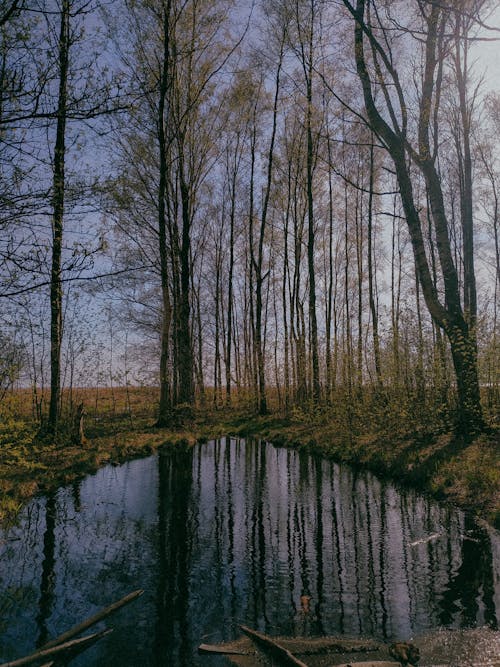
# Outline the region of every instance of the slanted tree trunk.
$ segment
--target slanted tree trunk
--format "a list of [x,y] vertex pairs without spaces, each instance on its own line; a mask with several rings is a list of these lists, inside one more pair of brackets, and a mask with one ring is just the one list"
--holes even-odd
[[[355,56],[357,71],[362,87],[367,116],[372,127],[384,143],[394,163],[404,210],[412,245],[417,272],[426,304],[433,319],[446,332],[450,345],[457,384],[458,408],[457,426],[462,432],[470,433],[482,429],[484,425],[481,406],[477,366],[477,354],[473,335],[461,307],[458,277],[452,254],[442,188],[436,165],[436,126],[434,126],[434,144],[431,148],[430,131],[431,122],[437,123],[436,107],[439,103],[439,87],[442,79],[443,57],[441,46],[447,20],[447,11],[439,4],[432,4],[423,15],[426,26],[424,67],[418,123],[418,149],[411,147],[407,135],[406,105],[397,72],[367,22],[365,14],[366,0],[357,0],[355,9],[348,0],[342,0],[355,20]],[[419,211],[414,195],[407,158],[408,151],[424,177],[435,230],[438,255],[444,285],[445,303],[441,302],[432,280],[426,254]],[[392,126],[382,116],[374,100],[371,80],[365,55],[365,39],[383,62],[400,104],[401,123],[397,122],[388,93],[384,98],[388,103]],[[381,78],[380,69],[376,77],[387,92],[387,82]]]

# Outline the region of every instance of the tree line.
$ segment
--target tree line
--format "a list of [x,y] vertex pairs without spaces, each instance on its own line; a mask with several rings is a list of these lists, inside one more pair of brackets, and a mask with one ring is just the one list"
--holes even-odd
[[0,203],[0,305],[3,315],[0,387],[3,392],[19,383],[32,386],[35,414],[49,433],[57,433],[65,409],[61,387],[97,383],[101,365],[109,369],[108,381],[143,382],[159,386],[157,425],[169,425],[181,406],[226,406],[243,401],[262,415],[276,407],[285,411],[340,406],[347,419],[380,408],[385,414],[398,405],[424,422],[431,417],[465,432],[479,432],[499,411],[498,301],[500,286],[498,211],[500,96],[484,86],[477,57],[483,44],[495,38],[494,1],[466,0],[451,3],[426,0],[263,0],[250,6],[233,0],[114,0],[108,3],[67,0],[15,1],[1,5]]

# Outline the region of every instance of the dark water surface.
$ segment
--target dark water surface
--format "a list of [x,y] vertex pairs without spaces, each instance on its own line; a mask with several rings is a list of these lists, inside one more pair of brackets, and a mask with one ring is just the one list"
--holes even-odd
[[20,527],[0,533],[0,662],[21,656],[134,589],[144,588],[146,594],[108,620],[116,631],[74,662],[79,665],[161,666],[222,665],[222,659],[198,656],[195,648],[202,642],[216,642],[237,637],[240,622],[273,634],[343,634],[401,640],[437,627],[497,627],[500,616],[500,538],[497,532],[476,523],[465,514],[346,467],[259,442],[227,439],[196,446],[188,452],[167,452],[117,467],[109,466],[73,486],[60,489],[54,496],[35,499],[24,511]]

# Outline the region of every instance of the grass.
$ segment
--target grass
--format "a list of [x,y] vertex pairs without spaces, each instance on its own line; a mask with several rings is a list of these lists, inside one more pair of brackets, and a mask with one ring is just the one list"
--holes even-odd
[[73,405],[83,402],[86,410],[85,427],[87,440],[84,446],[71,444],[71,438],[63,433],[58,441],[40,439],[31,412],[31,394],[25,390],[12,393],[2,404],[0,431],[0,523],[12,522],[24,502],[38,492],[48,491],[81,478],[107,464],[114,464],[153,453],[163,446],[190,446],[197,442],[225,435],[261,437],[279,445],[301,448],[336,460],[365,468],[432,493],[473,511],[500,528],[500,432],[498,428],[471,441],[458,438],[429,418],[424,428],[421,415],[374,402],[357,411],[345,401],[340,401],[335,409],[306,405],[291,410],[287,416],[274,412],[264,417],[256,416],[244,401],[232,408],[197,410],[181,425],[168,429],[153,428],[158,390],[152,388],[82,389],[73,392]]

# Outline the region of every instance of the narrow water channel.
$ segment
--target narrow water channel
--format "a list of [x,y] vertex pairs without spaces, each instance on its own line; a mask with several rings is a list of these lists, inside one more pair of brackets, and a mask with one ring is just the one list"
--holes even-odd
[[202,642],[212,643],[237,637],[240,622],[273,634],[373,636],[382,639],[405,639],[431,629],[485,626],[497,629],[500,616],[500,534],[474,522],[468,515],[350,468],[268,444],[227,438],[196,446],[186,452],[168,452],[115,467],[109,466],[52,496],[36,498],[25,508],[19,527],[0,533],[0,662],[19,657],[136,588],[145,588],[145,594],[108,621],[115,631],[75,661],[76,665],[164,666],[223,665],[224,659],[198,656],[195,648]]

